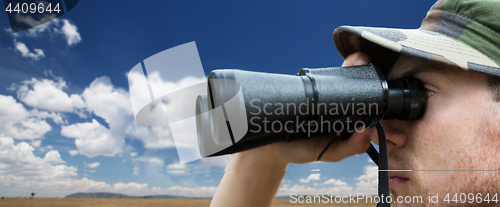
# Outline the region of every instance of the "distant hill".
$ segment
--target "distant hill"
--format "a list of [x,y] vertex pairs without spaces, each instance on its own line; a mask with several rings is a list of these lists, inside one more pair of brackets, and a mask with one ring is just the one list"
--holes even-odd
[[165,195],[155,195],[137,196],[133,196],[122,194],[117,193],[101,192],[88,192],[90,193],[78,192],[80,193],[76,193],[65,196],[65,198],[117,198],[121,196],[123,198],[188,198],[186,197],[181,196]]
[[289,199],[292,197],[288,196],[279,196],[275,197],[275,199]]

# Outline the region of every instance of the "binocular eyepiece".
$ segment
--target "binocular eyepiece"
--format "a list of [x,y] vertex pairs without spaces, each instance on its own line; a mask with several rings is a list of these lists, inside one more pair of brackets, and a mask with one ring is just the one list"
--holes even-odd
[[377,66],[371,64],[366,66],[338,67],[315,69],[302,69],[295,75],[287,75],[245,71],[239,70],[215,70],[208,76],[208,88],[207,95],[198,96],[196,107],[196,118],[198,141],[200,152],[203,157],[214,156],[229,154],[276,142],[293,140],[327,134],[339,134],[347,138],[359,127],[366,126],[375,119],[388,119],[413,120],[422,116],[425,110],[426,97],[422,84],[418,79],[408,78],[401,78],[393,80],[385,80],[383,73]]

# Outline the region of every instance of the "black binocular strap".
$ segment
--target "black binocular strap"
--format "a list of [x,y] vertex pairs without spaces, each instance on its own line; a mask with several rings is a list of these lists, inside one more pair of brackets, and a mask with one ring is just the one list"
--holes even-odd
[[385,132],[383,127],[378,120],[376,125],[379,141],[379,151],[378,161],[377,165],[379,166],[378,177],[379,182],[378,183],[378,193],[380,201],[377,205],[377,207],[390,207],[391,203],[384,202],[384,200],[387,201],[387,197],[390,196],[389,187],[388,163],[388,157],[387,144]]

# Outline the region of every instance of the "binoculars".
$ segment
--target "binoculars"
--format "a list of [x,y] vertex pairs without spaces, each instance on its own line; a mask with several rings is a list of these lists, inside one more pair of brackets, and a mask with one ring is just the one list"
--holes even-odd
[[372,64],[363,66],[343,67],[334,67],[314,69],[303,68],[295,75],[276,74],[236,70],[213,70],[208,77],[208,88],[207,95],[199,95],[196,101],[196,123],[199,149],[202,157],[225,155],[277,142],[286,142],[306,138],[312,138],[329,134],[334,134],[346,139],[357,129],[368,126],[375,120],[389,119],[412,120],[419,118],[424,114],[426,99],[424,89],[420,80],[412,78],[400,78],[393,80],[386,80],[382,71],[378,66]]

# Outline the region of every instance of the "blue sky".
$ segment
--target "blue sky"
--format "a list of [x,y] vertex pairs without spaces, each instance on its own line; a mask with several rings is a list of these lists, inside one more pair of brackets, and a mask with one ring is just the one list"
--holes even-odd
[[[80,1],[74,9],[57,19],[29,30],[12,34],[6,13],[0,14],[0,176],[0,195],[5,196],[27,196],[33,191],[39,196],[64,196],[71,193],[105,191],[125,193],[133,195],[168,194],[198,197],[212,196],[223,175],[228,157],[200,160],[180,165],[175,147],[167,140],[160,141],[151,138],[153,133],[159,137],[167,130],[148,128],[145,133],[134,121],[129,99],[127,73],[139,62],[159,52],[194,40],[206,75],[212,70],[227,68],[289,74],[294,74],[301,68],[340,66],[343,60],[335,48],[331,35],[336,26],[347,25],[406,28],[418,28],[426,12],[435,1],[384,1],[362,0],[339,1],[293,1],[150,1],[138,3],[134,1]],[[300,165],[290,164],[278,195],[325,193],[341,194],[350,192],[374,194],[376,190],[376,167],[365,154],[351,157],[337,163],[313,163]]]

